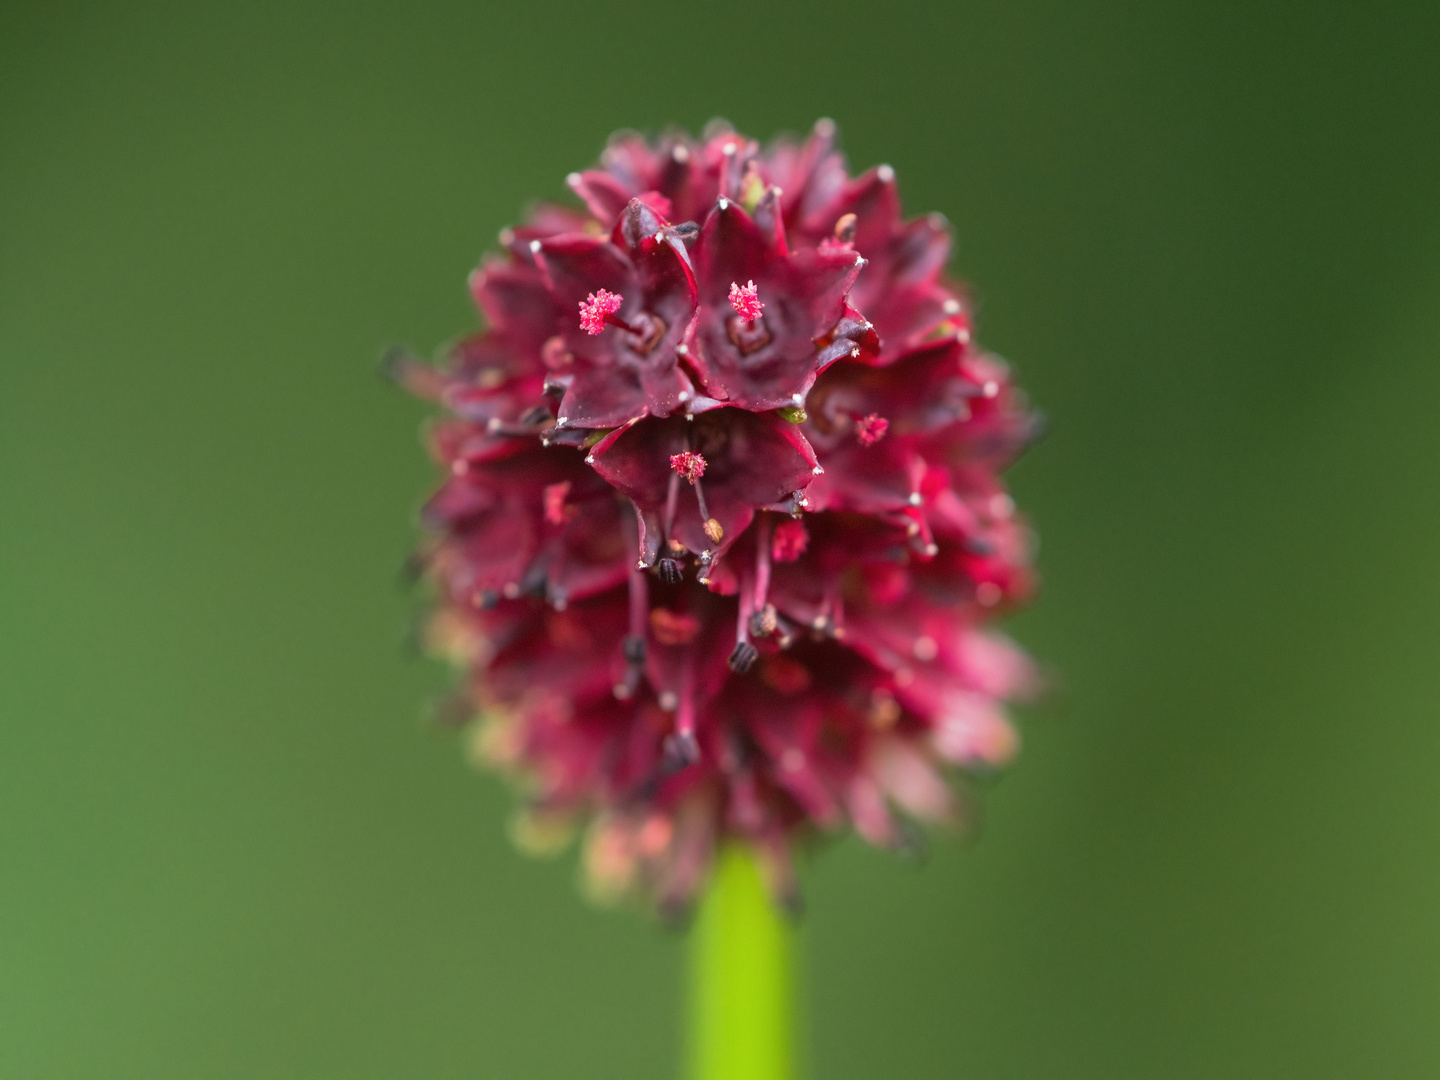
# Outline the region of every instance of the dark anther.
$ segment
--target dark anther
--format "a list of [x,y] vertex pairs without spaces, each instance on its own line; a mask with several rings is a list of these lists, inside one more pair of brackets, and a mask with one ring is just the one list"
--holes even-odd
[[568,376],[563,379],[552,377],[547,377],[542,386],[542,392],[545,396],[559,399],[563,397],[571,380]]
[[700,229],[699,224],[693,221],[688,221],[671,226],[669,230],[670,235],[686,242],[691,241],[699,235]]
[[680,771],[700,761],[700,748],[693,732],[681,732],[677,731],[668,736],[664,743],[660,767],[662,774],[667,776]]
[[625,658],[629,663],[638,665],[644,662],[646,651],[646,644],[644,638],[634,635],[627,635],[622,641],[622,651]]
[[997,546],[991,541],[978,537],[973,537],[966,540],[964,545],[967,552],[978,557],[988,557],[997,553]]
[[527,595],[542,598],[546,595],[547,575],[545,567],[537,566],[529,570],[521,582],[521,591]]
[[758,658],[758,651],[751,643],[744,641],[739,641],[736,645],[728,660],[728,665],[732,671],[738,674],[744,674],[748,672]]
[[750,635],[757,637],[766,637],[776,632],[778,625],[778,618],[776,610],[773,605],[767,604],[762,610],[751,615],[748,624]]
[[683,567],[679,560],[668,558],[661,558],[658,563],[658,576],[663,583],[672,585],[680,583],[683,579]]
[[548,425],[552,419],[550,411],[542,406],[536,406],[526,411],[518,420],[521,425],[532,427],[544,424]]

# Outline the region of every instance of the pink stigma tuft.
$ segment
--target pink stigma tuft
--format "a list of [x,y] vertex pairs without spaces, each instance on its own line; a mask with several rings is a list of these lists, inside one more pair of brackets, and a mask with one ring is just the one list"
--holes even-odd
[[564,524],[566,518],[565,507],[566,498],[572,486],[571,481],[567,481],[551,484],[545,487],[542,494],[543,502],[544,517],[547,522],[557,525]]
[[874,412],[856,421],[856,430],[857,438],[863,446],[870,446],[876,443],[885,435],[889,425],[889,421]]
[[588,295],[587,300],[579,303],[580,325],[589,334],[596,335],[602,332],[609,317],[618,312],[623,302],[623,295],[611,293],[602,288]]
[[752,322],[760,316],[765,305],[758,298],[758,289],[751,279],[744,287],[732,281],[729,292],[729,302],[736,314],[745,319]]
[[703,476],[707,466],[706,460],[701,454],[686,450],[671,456],[670,463],[672,469],[692,485]]
[[775,527],[772,542],[772,557],[775,562],[784,563],[795,562],[805,552],[809,541],[809,535],[803,522],[790,518]]

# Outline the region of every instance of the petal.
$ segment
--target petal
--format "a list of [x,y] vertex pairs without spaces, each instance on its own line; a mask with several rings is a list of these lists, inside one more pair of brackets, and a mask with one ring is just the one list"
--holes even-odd
[[615,222],[632,196],[633,191],[611,173],[598,170],[589,170],[584,172],[569,174],[566,179],[567,185],[582,199],[590,213],[604,225],[608,226]]
[[727,294],[732,283],[764,279],[768,265],[781,254],[772,238],[768,237],[738,203],[722,197],[708,216],[695,243],[693,252],[702,303],[728,307]]

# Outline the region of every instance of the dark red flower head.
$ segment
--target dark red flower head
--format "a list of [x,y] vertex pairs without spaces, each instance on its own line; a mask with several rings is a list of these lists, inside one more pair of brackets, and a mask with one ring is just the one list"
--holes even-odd
[[951,820],[960,811],[946,769],[985,770],[1004,763],[1017,745],[1001,706],[1032,684],[1030,662],[986,625],[1032,592],[1028,535],[998,477],[1037,431],[1003,363],[971,343],[969,304],[942,276],[950,235],[938,215],[905,221],[888,165],[850,178],[826,120],[801,144],[781,140],[767,150],[721,126],[705,138],[616,136],[595,169],[568,178],[584,209],[543,206],[528,223],[502,232],[503,254],[488,258],[470,282],[489,329],[458,344],[440,369],[398,359],[396,377],[446,410],[429,441],[448,478],[423,512],[432,537],[421,555],[440,593],[431,640],[462,665],[482,756],[522,778],[527,804],[518,835],[542,844],[564,825],[587,823],[586,868],[599,894],[646,891],[667,905],[684,905],[702,881],[718,839],[740,837],[759,850],[779,896],[793,892],[788,851],[800,835],[851,826],[876,845],[902,844],[906,819]]

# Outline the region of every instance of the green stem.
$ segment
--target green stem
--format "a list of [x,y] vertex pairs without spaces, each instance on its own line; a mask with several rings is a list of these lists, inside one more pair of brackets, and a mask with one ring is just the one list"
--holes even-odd
[[737,845],[722,850],[691,935],[689,1080],[792,1080],[795,1074],[794,1019],[792,969],[793,931],[770,898],[749,850]]

